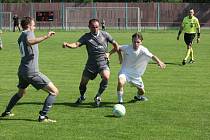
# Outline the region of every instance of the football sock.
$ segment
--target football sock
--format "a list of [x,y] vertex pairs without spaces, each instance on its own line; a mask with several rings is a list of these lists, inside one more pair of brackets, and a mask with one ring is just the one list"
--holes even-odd
[[186,60],[187,60],[190,55],[191,50],[189,49],[188,48],[186,55],[187,56],[183,59]]
[[117,91],[118,101],[119,102],[123,102],[123,91]]
[[83,97],[85,93],[87,88],[86,87],[85,85],[80,84],[79,89],[81,97],[82,95]]
[[42,116],[46,116],[46,115],[52,106],[53,102],[54,103],[56,96],[49,94],[45,100],[44,105],[42,111],[40,111],[40,115]]
[[10,101],[8,105],[9,106],[7,106],[5,111],[8,112],[10,112],[12,109],[16,104],[22,97],[22,95],[18,93],[16,93],[10,100]]
[[191,46],[190,51],[191,49],[190,53],[191,59],[194,60],[193,50]]
[[104,91],[108,86],[108,80],[101,79],[103,80],[101,81],[99,89],[97,94],[96,95],[97,97],[102,95],[102,94]]

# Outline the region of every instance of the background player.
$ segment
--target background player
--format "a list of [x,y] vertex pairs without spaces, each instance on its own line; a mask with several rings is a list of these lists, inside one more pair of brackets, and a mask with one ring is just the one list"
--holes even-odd
[[199,21],[194,15],[194,10],[192,9],[189,10],[189,15],[184,18],[180,27],[180,29],[178,33],[177,40],[179,40],[179,37],[182,31],[184,30],[184,40],[187,46],[187,52],[185,57],[182,62],[183,65],[185,65],[189,56],[192,58],[190,60],[189,63],[193,63],[195,62],[194,58],[192,45],[193,43],[193,39],[195,38],[196,34],[197,31],[197,43],[199,43],[200,39],[200,26]]

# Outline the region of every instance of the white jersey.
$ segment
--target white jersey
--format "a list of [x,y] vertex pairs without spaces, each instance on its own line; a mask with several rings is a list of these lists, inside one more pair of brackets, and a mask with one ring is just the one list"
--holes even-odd
[[148,63],[151,59],[153,55],[148,49],[141,45],[139,47],[137,50],[134,50],[132,45],[124,45],[120,46],[120,48],[121,51],[123,56],[123,60],[120,72],[119,74],[125,74],[130,77],[135,79],[136,78],[141,77],[144,73],[146,69]]

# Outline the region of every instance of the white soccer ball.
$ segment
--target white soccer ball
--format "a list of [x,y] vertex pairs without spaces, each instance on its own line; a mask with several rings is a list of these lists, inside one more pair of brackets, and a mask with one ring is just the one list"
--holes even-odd
[[115,106],[114,104],[113,111],[113,115],[117,117],[121,117],[125,115],[126,111],[125,107],[121,104],[116,104]]

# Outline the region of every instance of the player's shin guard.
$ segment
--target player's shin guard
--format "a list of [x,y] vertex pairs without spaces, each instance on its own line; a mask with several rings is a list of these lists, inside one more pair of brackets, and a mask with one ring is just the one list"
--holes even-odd
[[97,94],[96,95],[97,97],[102,95],[102,94],[104,91],[108,86],[108,80],[101,79],[103,80],[101,81],[99,89]]
[[55,96],[51,94],[49,94],[46,99],[44,103],[44,105],[42,111],[40,111],[40,115],[42,116],[46,116],[53,104],[55,100],[56,96]]
[[5,111],[6,112],[10,112],[12,109],[16,104],[23,96],[19,93],[16,93],[10,100],[10,101]]
[[81,97],[82,95],[83,97],[85,93],[87,88],[86,87],[85,85],[80,84],[79,89]]

